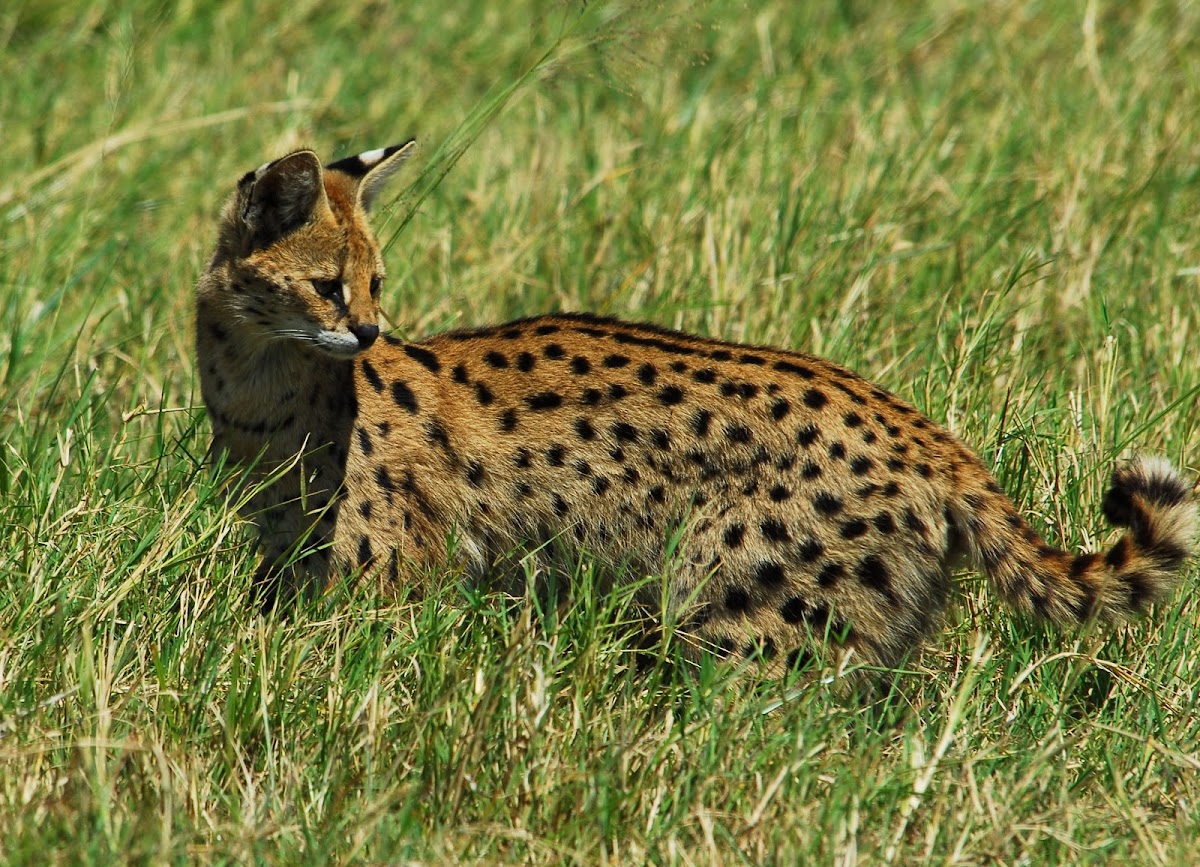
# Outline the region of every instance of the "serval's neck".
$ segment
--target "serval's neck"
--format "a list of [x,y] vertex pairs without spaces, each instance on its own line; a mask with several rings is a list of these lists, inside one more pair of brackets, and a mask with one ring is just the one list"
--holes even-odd
[[267,337],[254,331],[208,304],[200,303],[197,309],[197,334],[205,334],[211,339],[201,343],[200,358],[201,383],[216,437],[234,460],[245,461],[257,458],[281,459],[343,439],[345,428],[353,421],[354,399],[351,362],[327,358],[291,339]]

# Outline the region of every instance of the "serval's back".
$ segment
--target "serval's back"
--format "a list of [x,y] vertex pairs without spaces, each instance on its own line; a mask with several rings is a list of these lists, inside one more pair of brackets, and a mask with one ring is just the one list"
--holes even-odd
[[409,343],[378,332],[378,303],[384,267],[365,214],[410,148],[404,144],[322,166],[310,150],[292,154],[244,176],[223,217],[217,253],[198,286],[197,328],[200,369],[216,447],[251,466],[255,479],[272,478],[250,507],[266,547],[260,583],[289,593],[368,572],[398,586],[415,567],[442,563],[449,540],[481,578],[496,570],[509,553],[557,538],[580,546],[626,575],[662,574],[672,539],[667,605],[689,647],[759,655],[774,666],[795,665],[829,641],[874,662],[894,663],[937,624],[950,592],[948,571],[962,555],[989,575],[1001,595],[1019,609],[1062,623],[1131,617],[1168,593],[1195,540],[1196,510],[1188,485],[1166,461],[1142,458],[1116,471],[1104,508],[1109,520],[1129,530],[1104,554],[1071,555],[1041,541],[970,449],[907,403],[830,361],[778,349],[738,345],[587,314],[553,314]]

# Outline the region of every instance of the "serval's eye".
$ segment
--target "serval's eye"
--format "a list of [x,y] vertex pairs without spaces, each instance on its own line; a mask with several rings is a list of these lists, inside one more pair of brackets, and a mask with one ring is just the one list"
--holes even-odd
[[370,285],[370,295],[374,298],[378,298],[380,294],[382,282],[382,278],[378,275],[376,275],[371,278]]
[[324,298],[336,298],[340,297],[342,289],[342,285],[340,280],[320,280],[314,279],[310,281],[315,291]]

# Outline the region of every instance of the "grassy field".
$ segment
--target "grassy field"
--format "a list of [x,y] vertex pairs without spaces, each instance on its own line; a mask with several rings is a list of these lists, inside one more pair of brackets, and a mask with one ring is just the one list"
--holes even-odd
[[714,666],[635,665],[626,600],[581,592],[547,613],[444,580],[419,603],[340,591],[277,623],[254,616],[250,535],[205,459],[209,431],[193,367],[191,289],[213,242],[218,207],[241,173],[304,143],[335,157],[417,136],[423,145],[377,224],[388,247],[384,310],[405,336],[554,309],[595,311],[829,355],[878,380],[975,444],[1037,528],[1073,547],[1105,542],[1098,504],[1114,460],[1131,451],[1166,455],[1195,474],[1200,461],[1200,6],[1184,3],[643,2],[258,3],[14,0],[0,17],[0,862],[849,863],[1191,863],[1200,844],[1200,616],[1194,563],[1177,598],[1129,628],[1062,635],[1009,615],[975,574],[960,575],[961,601],[941,638],[900,674],[888,700],[868,707],[822,677],[780,684]]

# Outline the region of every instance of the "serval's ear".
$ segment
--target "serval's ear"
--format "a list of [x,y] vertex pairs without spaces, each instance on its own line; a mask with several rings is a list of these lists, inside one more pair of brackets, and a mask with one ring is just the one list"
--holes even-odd
[[415,139],[410,139],[404,143],[369,151],[328,164],[326,170],[339,171],[356,180],[358,202],[364,211],[369,211],[383,188],[405,160],[414,152],[416,144]]
[[266,247],[309,222],[321,208],[328,208],[323,184],[321,163],[312,150],[301,150],[264,165],[255,171],[246,174],[239,182],[239,214],[250,249],[260,249]]

